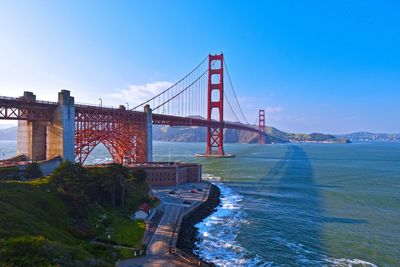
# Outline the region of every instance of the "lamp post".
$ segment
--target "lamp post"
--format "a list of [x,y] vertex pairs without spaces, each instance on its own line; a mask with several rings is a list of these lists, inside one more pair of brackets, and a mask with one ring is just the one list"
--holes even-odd
[[99,98],[100,103],[100,107],[102,107],[102,98]]
[[130,103],[126,102],[127,108],[128,111],[129,109],[129,104]]

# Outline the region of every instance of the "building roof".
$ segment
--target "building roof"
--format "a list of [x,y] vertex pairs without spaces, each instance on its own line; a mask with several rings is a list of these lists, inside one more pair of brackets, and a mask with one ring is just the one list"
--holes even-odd
[[173,162],[148,162],[146,163],[142,163],[130,164],[126,165],[127,167],[140,168],[140,167],[145,168],[162,168],[177,167],[196,166],[196,167],[201,165],[197,163]]
[[149,213],[150,209],[150,207],[148,203],[144,202],[139,206],[138,210],[145,211],[143,212]]

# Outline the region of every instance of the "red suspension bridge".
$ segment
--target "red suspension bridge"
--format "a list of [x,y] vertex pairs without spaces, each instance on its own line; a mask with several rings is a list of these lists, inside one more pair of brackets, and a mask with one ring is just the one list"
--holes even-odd
[[[74,98],[70,96],[69,91],[64,90],[59,93],[57,102],[38,101],[33,93],[25,92],[23,97],[16,98],[6,97],[0,97],[0,119],[18,120],[18,132],[17,153],[23,154],[30,160],[39,160],[48,159],[59,155],[68,160],[74,160],[83,163],[95,147],[101,143],[107,148],[115,162],[139,163],[152,161],[152,124],[158,124],[174,126],[191,126],[206,127],[207,131],[205,156],[224,157],[225,153],[224,146],[224,128],[251,131],[259,134],[259,143],[265,143],[265,115],[264,110],[260,110],[258,118],[259,123],[258,128],[249,124],[237,98],[227,67],[223,54],[208,56],[188,74],[171,86],[153,97],[129,110],[122,105],[117,108],[89,105],[75,104]],[[224,121],[224,115],[231,117],[235,122]],[[224,83],[226,75],[228,83]]]

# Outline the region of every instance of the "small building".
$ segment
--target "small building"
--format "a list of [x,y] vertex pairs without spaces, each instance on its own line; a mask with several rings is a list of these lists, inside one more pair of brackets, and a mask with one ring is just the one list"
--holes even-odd
[[138,209],[135,213],[133,217],[134,217],[133,219],[143,220],[147,219],[150,213],[150,207],[148,203],[145,202],[141,204]]
[[126,165],[126,167],[134,169],[140,169],[146,172],[147,181],[150,186],[174,186],[190,182],[200,182],[202,175],[202,165],[194,163],[170,162],[151,162],[153,163],[134,164]]

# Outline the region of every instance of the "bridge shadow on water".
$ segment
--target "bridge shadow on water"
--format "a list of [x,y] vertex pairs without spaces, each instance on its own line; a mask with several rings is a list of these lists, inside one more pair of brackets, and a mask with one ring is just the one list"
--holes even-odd
[[266,254],[268,259],[275,263],[291,266],[320,266],[328,254],[323,237],[324,224],[329,223],[366,223],[366,221],[347,218],[339,218],[324,216],[327,212],[324,210],[323,199],[320,192],[324,188],[316,183],[313,168],[310,160],[306,152],[300,146],[290,145],[284,156],[259,182],[259,189],[264,194],[263,201],[266,201],[264,213],[268,217],[264,220],[265,230],[261,235],[265,243]]

